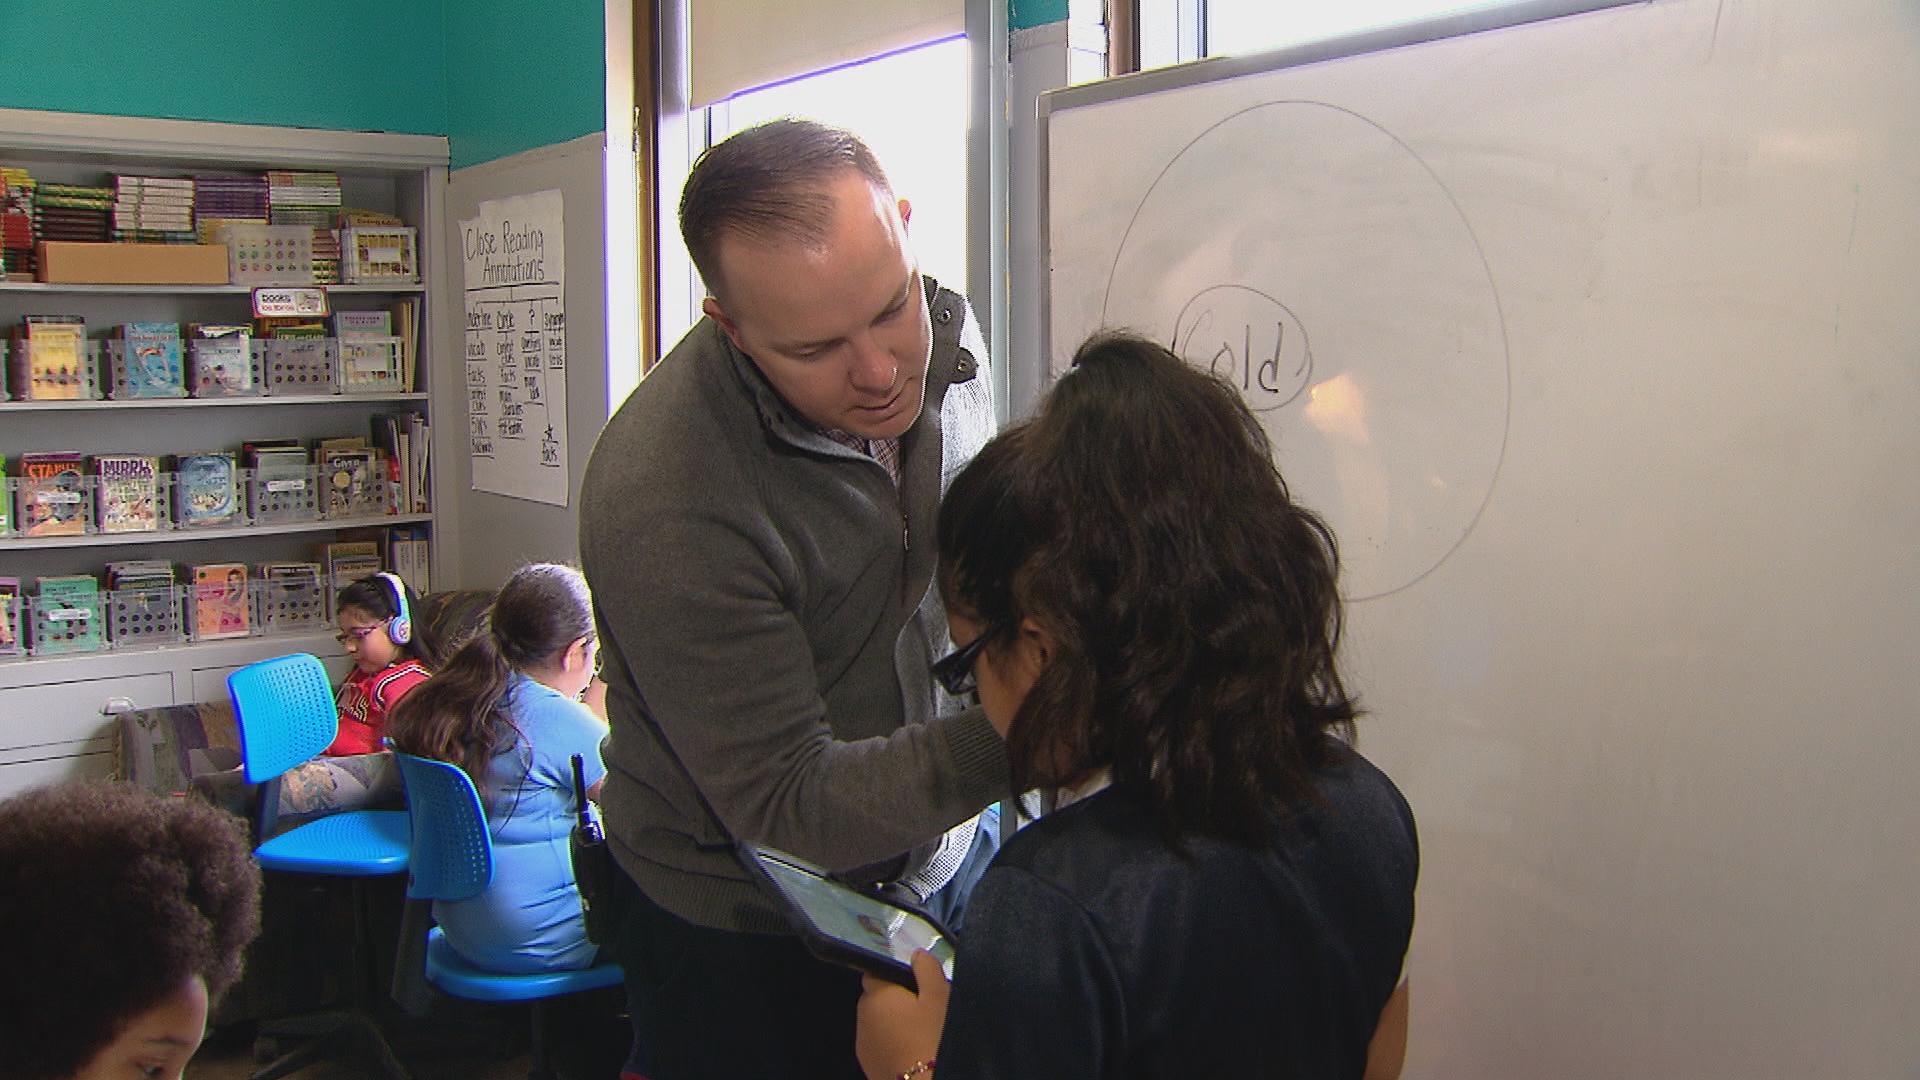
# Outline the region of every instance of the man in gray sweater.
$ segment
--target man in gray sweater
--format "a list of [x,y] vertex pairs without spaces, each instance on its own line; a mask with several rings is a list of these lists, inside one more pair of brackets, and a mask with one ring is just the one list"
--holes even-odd
[[850,133],[806,121],[777,121],[727,139],[696,162],[681,202],[682,234],[709,290],[705,314],[609,421],[593,453],[582,488],[581,551],[597,615],[611,725],[603,808],[611,849],[636,888],[611,951],[626,969],[637,1041],[630,1070],[656,1080],[692,1077],[859,1077],[851,1048],[858,975],[813,959],[734,858],[738,839],[789,851],[855,880],[888,885],[950,915],[992,846],[975,816],[1009,787],[1006,749],[977,707],[964,709],[938,692],[928,668],[949,646],[934,577],[934,521],[943,487],[994,432],[985,351],[964,298],[921,275],[907,238],[908,202],[896,198],[872,153]]

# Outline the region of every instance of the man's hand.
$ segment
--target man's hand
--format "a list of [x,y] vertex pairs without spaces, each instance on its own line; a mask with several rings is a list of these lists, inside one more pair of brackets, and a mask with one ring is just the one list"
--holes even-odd
[[942,1033],[951,989],[938,960],[922,949],[912,956],[912,967],[919,989],[918,994],[894,983],[869,975],[863,977],[863,994],[857,1008],[856,1055],[869,1080],[894,1080],[917,1063],[934,1058]]

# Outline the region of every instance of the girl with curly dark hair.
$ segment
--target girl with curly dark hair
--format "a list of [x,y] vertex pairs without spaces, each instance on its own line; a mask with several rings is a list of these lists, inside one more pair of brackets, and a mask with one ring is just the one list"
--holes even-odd
[[0,1072],[16,1080],[92,1080],[111,1077],[179,1078],[203,1039],[208,1011],[240,975],[244,950],[258,932],[260,879],[241,821],[198,800],[161,798],[126,786],[94,783],[42,788],[0,802],[0,925],[7,928],[13,952],[0,991]]
[[989,719],[1007,737],[1017,788],[1052,792],[1057,808],[1011,839],[972,898],[951,992],[930,956],[915,962],[920,994],[871,981],[861,1004],[859,1050],[869,1077],[939,1076],[1134,1076],[1395,1077],[1404,1052],[1407,992],[1401,976],[1412,925],[1417,852],[1412,814],[1393,784],[1349,745],[1357,709],[1335,665],[1341,622],[1336,541],[1321,519],[1292,500],[1259,422],[1231,388],[1143,338],[1106,334],[1085,343],[1034,419],[991,442],[953,483],[939,515],[940,581],[957,650],[934,668],[951,692],[976,689]]

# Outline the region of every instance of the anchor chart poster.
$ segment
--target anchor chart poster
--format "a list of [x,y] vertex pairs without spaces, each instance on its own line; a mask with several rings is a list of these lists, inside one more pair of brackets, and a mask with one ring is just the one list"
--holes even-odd
[[566,421],[567,369],[562,194],[557,189],[479,203],[477,217],[460,222],[464,274],[464,370],[473,489],[560,506],[569,502]]

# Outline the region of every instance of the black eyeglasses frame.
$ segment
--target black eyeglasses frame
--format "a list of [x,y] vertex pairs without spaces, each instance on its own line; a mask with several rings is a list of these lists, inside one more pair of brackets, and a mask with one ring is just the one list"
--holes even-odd
[[975,662],[988,643],[997,633],[997,627],[989,626],[965,645],[958,647],[932,664],[930,670],[935,681],[951,696],[958,698],[978,691],[974,672]]

